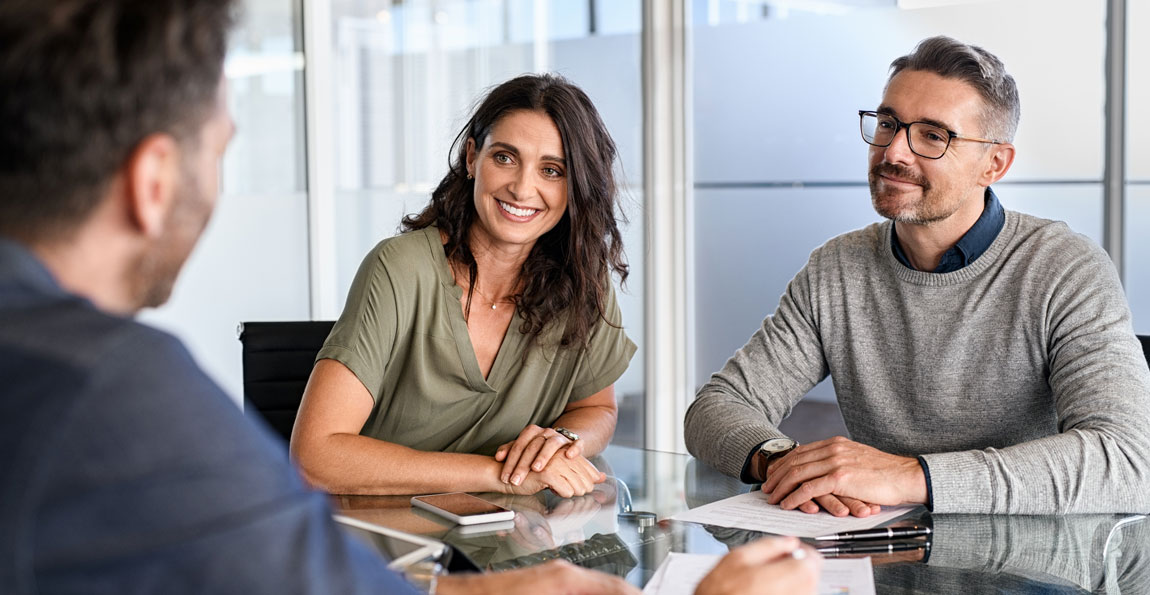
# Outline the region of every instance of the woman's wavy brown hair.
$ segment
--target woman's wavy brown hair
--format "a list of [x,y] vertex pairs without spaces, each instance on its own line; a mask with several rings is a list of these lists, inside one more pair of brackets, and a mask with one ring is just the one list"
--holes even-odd
[[514,78],[491,89],[453,142],[449,170],[433,192],[431,202],[419,213],[403,218],[402,228],[405,232],[435,226],[446,235],[445,251],[449,262],[469,269],[470,279],[465,310],[469,313],[478,273],[468,240],[469,232],[477,216],[473,198],[474,180],[468,180],[466,166],[467,140],[474,141],[477,151],[482,148],[493,126],[504,116],[519,109],[547,113],[559,130],[566,163],[568,200],[566,212],[555,227],[539,238],[520,271],[518,293],[511,297],[524,321],[519,330],[535,342],[544,330],[567,314],[559,348],[585,347],[595,326],[604,317],[611,270],[624,282],[629,272],[616,217],[616,187],[614,170],[617,148],[590,99],[581,89],[559,75],[533,74]]

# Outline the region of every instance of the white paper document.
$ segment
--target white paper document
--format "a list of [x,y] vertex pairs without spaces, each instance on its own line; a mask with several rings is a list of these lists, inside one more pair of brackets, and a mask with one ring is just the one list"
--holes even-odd
[[[717,564],[722,556],[709,554],[694,554],[670,553],[642,591],[644,595],[688,595],[693,594],[697,586],[711,569]],[[828,559],[823,562],[818,590],[819,595],[876,595],[870,558],[856,559]]]
[[767,495],[758,490],[718,501],[674,515],[672,520],[801,537],[814,537],[874,527],[901,516],[914,508],[910,506],[884,507],[879,514],[864,518],[848,516],[840,518],[821,511],[813,515],[796,510],[787,511],[767,502]]
[[872,566],[870,557],[851,559],[830,559],[824,560],[820,575],[820,581],[818,591],[819,595],[875,595],[876,591],[874,583]]
[[671,595],[679,593],[688,594],[693,594],[698,584],[718,562],[722,556],[711,554],[689,554],[670,552],[643,589],[643,595],[651,595],[664,594]]

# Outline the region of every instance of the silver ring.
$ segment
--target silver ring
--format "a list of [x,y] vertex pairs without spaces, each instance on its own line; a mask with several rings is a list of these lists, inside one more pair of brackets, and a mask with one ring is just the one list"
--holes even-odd
[[580,439],[578,434],[567,429],[562,427],[555,427],[557,428],[552,428],[557,434],[562,436],[573,442],[575,442]]

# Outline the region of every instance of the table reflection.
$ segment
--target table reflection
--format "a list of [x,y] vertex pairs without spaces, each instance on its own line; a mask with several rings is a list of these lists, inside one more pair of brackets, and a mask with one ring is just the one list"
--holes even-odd
[[[489,527],[458,527],[421,510],[411,508],[407,496],[336,496],[335,505],[347,516],[448,542],[484,570],[500,570],[530,565],[561,557],[583,566],[625,577],[634,584],[644,586],[669,552],[721,553],[764,535],[758,532],[667,521],[675,513],[748,491],[750,487],[688,456],[613,446],[593,461],[610,479],[585,496],[565,500],[546,491],[532,496],[479,495],[518,513],[514,521]],[[872,556],[878,593],[1150,593],[1150,573],[1147,562],[1150,522],[1130,515],[1024,516],[977,515],[932,515],[923,508],[891,524],[911,522],[933,526],[930,551]]]

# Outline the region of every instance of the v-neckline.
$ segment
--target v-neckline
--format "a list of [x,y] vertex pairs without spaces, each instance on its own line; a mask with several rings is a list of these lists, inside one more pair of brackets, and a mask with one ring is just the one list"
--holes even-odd
[[430,248],[439,261],[438,274],[444,290],[445,305],[450,312],[451,328],[461,362],[469,384],[475,391],[495,393],[505,377],[508,360],[513,357],[512,353],[518,353],[522,335],[517,330],[522,323],[517,309],[513,310],[512,317],[486,378],[483,376],[464,316],[461,304],[463,289],[456,284],[437,228],[432,225],[425,229]]

